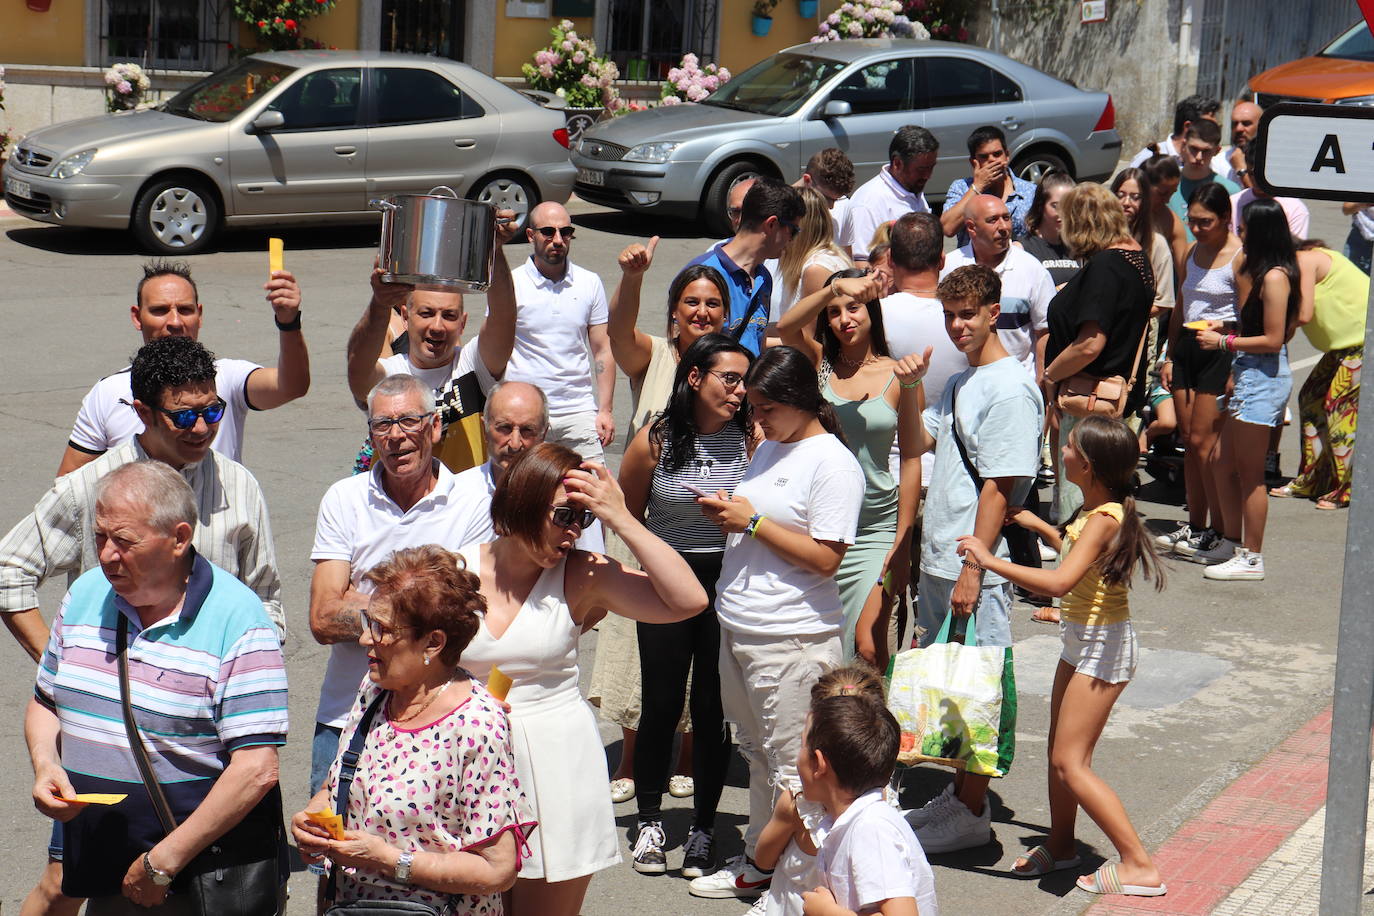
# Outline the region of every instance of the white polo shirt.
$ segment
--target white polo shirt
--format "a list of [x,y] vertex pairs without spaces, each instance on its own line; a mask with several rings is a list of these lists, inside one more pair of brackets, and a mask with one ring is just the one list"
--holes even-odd
[[899,812],[883,801],[881,787],[861,794],[837,819],[827,815],[821,821],[822,840],[819,845],[816,863],[827,887],[834,895],[839,906],[857,912],[876,912],[876,905],[887,898],[913,897],[921,916],[939,916],[933,872],[912,829]]
[[[492,462],[488,461],[455,476],[450,494],[450,501],[460,508],[455,511],[464,520],[456,527],[463,532],[458,542],[463,545],[492,542],[497,537],[491,517],[490,508],[496,485],[492,472]],[[605,553],[604,532],[599,520],[582,533],[575,544],[579,549],[599,553]]]
[[923,192],[910,192],[891,176],[890,165],[885,165],[876,176],[858,188],[853,195],[846,212],[850,226],[846,243],[850,245],[854,258],[867,258],[869,243],[879,224],[897,219],[911,212],[931,212]]
[[[1016,245],[1012,245],[1001,262],[993,269],[1002,281],[1001,310],[997,323],[999,337],[1010,355],[1016,357],[1033,377],[1037,377],[1035,362],[1034,332],[1048,331],[1048,307],[1056,292],[1052,277],[1037,258]],[[942,280],[957,268],[976,263],[971,242],[946,256],[944,268],[940,275]]]
[[[467,542],[462,538],[469,517],[465,507],[454,495],[455,475],[436,459],[438,475],[434,489],[407,511],[402,511],[381,485],[383,469],[379,460],[368,473],[350,476],[331,485],[320,504],[312,560],[342,560],[349,563],[351,584],[362,592],[371,592],[371,585],[363,581],[363,575],[398,549],[433,544],[454,551]],[[355,641],[335,643],[331,647],[315,721],[341,728],[355,700],[361,680],[367,673],[366,651]]]
[[[132,400],[130,368],[125,368],[98,381],[83,399],[69,441],[72,447],[89,454],[101,454],[143,432],[144,427],[131,405]],[[247,400],[246,386],[249,376],[262,366],[243,360],[231,359],[215,359],[217,392],[227,405],[211,448],[234,461],[241,461],[244,421],[251,406]]]
[[559,415],[595,411],[597,407],[587,328],[608,322],[607,298],[599,275],[568,262],[564,277],[556,282],[540,274],[531,257],[512,272],[518,309],[515,345],[504,376],[507,380],[528,382],[541,388],[547,396],[550,414]]
[[844,247],[848,242],[852,228],[852,215],[850,211],[852,200],[846,196],[835,200],[830,211],[834,231],[832,235],[837,246]]

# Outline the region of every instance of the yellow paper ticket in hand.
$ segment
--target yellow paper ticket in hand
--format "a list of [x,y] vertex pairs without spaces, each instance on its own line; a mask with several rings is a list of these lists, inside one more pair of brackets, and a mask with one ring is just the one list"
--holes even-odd
[[269,280],[273,272],[284,270],[284,247],[282,239],[278,238],[269,238]]
[[511,678],[506,675],[493,665],[486,684],[488,692],[498,699],[504,701],[513,682]]
[[70,803],[108,805],[115,805],[127,798],[127,794],[117,794],[85,793],[69,797],[57,796],[63,801]]
[[1210,320],[1201,319],[1185,323],[1182,327],[1192,330],[1201,331],[1210,329],[1211,325]]
[[334,813],[332,808],[328,807],[322,811],[314,812],[306,811],[306,817],[312,822],[324,828],[329,834],[332,839],[339,840],[345,839],[342,816]]

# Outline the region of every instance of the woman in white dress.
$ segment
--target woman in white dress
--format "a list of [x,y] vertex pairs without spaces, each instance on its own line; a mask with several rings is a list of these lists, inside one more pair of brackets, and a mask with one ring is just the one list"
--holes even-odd
[[[661,624],[684,620],[704,610],[708,597],[684,559],[627,512],[622,492],[603,466],[587,464],[566,447],[545,443],[527,451],[511,464],[494,492],[491,513],[498,540],[461,550],[469,569],[478,574],[488,610],[463,660],[476,677],[486,679],[494,665],[513,681],[508,696],[517,775],[540,825],[520,870],[508,911],[515,916],[574,916],[579,912],[593,873],[621,861],[611,802],[607,795],[605,759],[595,718],[579,690],[578,639],[608,611],[639,621]],[[595,518],[620,536],[644,570],[629,570],[613,559],[573,548],[579,534]]]

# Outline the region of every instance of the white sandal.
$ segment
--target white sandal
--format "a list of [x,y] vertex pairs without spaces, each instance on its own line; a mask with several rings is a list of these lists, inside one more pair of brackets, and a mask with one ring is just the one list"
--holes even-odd
[[621,803],[626,802],[635,797],[636,791],[635,782],[633,778],[619,778],[611,781],[610,786],[610,793],[613,803]]

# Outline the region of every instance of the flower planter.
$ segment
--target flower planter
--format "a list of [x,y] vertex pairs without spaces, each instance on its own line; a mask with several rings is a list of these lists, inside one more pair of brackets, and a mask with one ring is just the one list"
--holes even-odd
[[603,116],[605,109],[599,107],[595,108],[565,108],[564,111],[570,144],[575,145],[579,140],[583,132],[594,124]]
[[812,18],[816,16],[818,11],[819,0],[798,0],[799,13],[804,18]]
[[771,17],[761,16],[754,14],[751,18],[752,35],[759,37],[766,36],[770,31],[773,21]]

